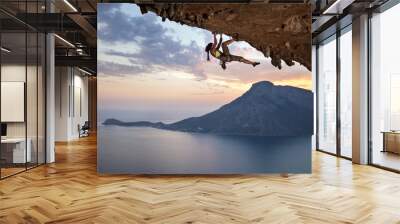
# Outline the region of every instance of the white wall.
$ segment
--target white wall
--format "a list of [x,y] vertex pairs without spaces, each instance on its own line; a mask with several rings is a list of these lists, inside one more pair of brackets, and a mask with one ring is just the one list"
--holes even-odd
[[[29,140],[27,144],[30,144],[32,160],[35,163],[37,158],[39,163],[44,163],[45,143],[44,138],[45,132],[44,128],[45,124],[44,115],[44,85],[43,80],[44,76],[40,67],[28,65],[26,68],[25,64],[2,64],[1,69],[2,82],[19,82],[24,83],[24,89],[20,90],[19,94],[24,94],[26,89],[26,101],[22,102],[22,107],[18,107],[12,108],[3,106],[1,109],[3,113],[22,113],[22,121],[12,122],[5,122],[7,125],[7,138],[24,138],[26,135]],[[9,98],[5,93],[2,88],[2,98]],[[24,118],[26,112],[26,120]]]
[[[1,68],[1,82],[22,82],[26,83],[26,68],[29,75],[34,71],[36,74],[36,67],[31,66],[25,67],[25,65],[11,64],[4,64]],[[25,137],[25,126],[26,126],[25,122],[7,122],[7,133],[8,137]],[[36,89],[32,89],[28,88],[27,96],[36,98]],[[34,120],[36,124],[36,114],[28,113],[28,123]],[[29,123],[28,128],[34,126]],[[27,99],[29,103],[33,99]],[[36,85],[36,82],[30,84]],[[6,108],[1,108],[2,110],[6,110]],[[34,115],[34,118],[29,116]],[[30,92],[31,89],[34,92]],[[29,132],[28,135],[29,138]],[[35,128],[36,130],[36,125]]]
[[55,141],[67,141],[69,138],[68,134],[70,129],[68,121],[69,113],[69,94],[68,96],[70,81],[69,68],[65,67],[56,67],[55,70],[55,114],[54,112],[55,118]]
[[[26,68],[24,63],[24,65],[20,65],[14,64],[16,65],[2,65],[1,70],[1,81],[14,81],[25,82],[25,76],[26,72],[25,70]],[[7,123],[7,137],[25,137],[25,122],[10,122],[12,123]],[[7,108],[1,108],[3,110]]]
[[88,119],[88,78],[81,72],[75,68],[69,67],[56,67],[55,96],[55,141],[68,141],[79,138],[78,125],[82,126]]
[[85,122],[86,121],[88,121],[88,76],[84,76],[80,75],[83,73],[78,73],[78,75],[76,75],[76,71],[75,69],[74,81],[73,86],[74,84],[74,106],[72,109],[72,115],[73,119],[71,120],[72,124],[71,125],[72,129],[71,131],[72,135],[74,138],[79,137],[78,126],[78,125],[82,126]]

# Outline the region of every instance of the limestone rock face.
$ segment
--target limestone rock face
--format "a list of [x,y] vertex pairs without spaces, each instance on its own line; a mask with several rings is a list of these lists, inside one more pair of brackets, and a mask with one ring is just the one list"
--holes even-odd
[[183,4],[161,3],[153,3],[151,4],[138,4],[143,14],[151,11],[162,17],[164,22],[167,19],[183,24],[208,30],[212,32],[222,33],[231,36],[235,36],[239,40],[246,41],[252,46],[260,51],[267,57],[271,57],[271,63],[280,69],[283,60],[289,66],[294,65],[294,60],[311,70],[311,6],[308,4]]

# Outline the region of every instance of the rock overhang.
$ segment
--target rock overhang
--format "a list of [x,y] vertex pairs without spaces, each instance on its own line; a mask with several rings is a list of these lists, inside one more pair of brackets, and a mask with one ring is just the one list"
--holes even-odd
[[208,30],[212,32],[222,33],[230,36],[234,36],[240,41],[245,41],[271,59],[271,64],[280,69],[282,66],[282,61],[291,67],[296,61],[311,71],[311,6],[308,4],[270,4],[266,3],[250,4],[191,4],[169,3],[152,3],[150,4],[137,4],[140,8],[142,14],[153,12],[162,18],[163,22],[167,19],[182,24]]

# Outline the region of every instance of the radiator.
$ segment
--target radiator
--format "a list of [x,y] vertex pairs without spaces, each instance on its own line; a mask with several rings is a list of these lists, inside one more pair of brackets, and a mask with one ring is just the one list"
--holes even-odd
[[386,152],[390,152],[400,154],[400,132],[382,132],[383,134],[383,151]]

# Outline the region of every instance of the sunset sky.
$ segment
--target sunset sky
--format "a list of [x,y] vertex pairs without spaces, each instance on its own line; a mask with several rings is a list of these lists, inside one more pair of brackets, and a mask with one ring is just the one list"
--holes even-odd
[[[184,25],[169,21],[162,22],[161,18],[152,13],[142,15],[137,5],[125,3],[126,4],[98,4],[98,92],[100,115],[100,119],[112,117],[133,121],[139,119],[170,122],[192,116],[198,116],[211,111],[233,100],[249,89],[252,83],[263,80],[268,80],[278,85],[288,85],[311,89],[311,73],[304,67],[298,64],[291,67],[285,66],[280,70],[272,66],[269,58],[265,58],[262,54],[245,42],[237,42],[230,45],[231,54],[239,55],[254,61],[260,61],[261,65],[254,68],[250,65],[234,62],[227,64],[227,69],[223,71],[216,59],[211,58],[210,63],[206,59],[205,45],[212,41],[212,35],[209,31]],[[224,36],[224,41],[230,38]]]

